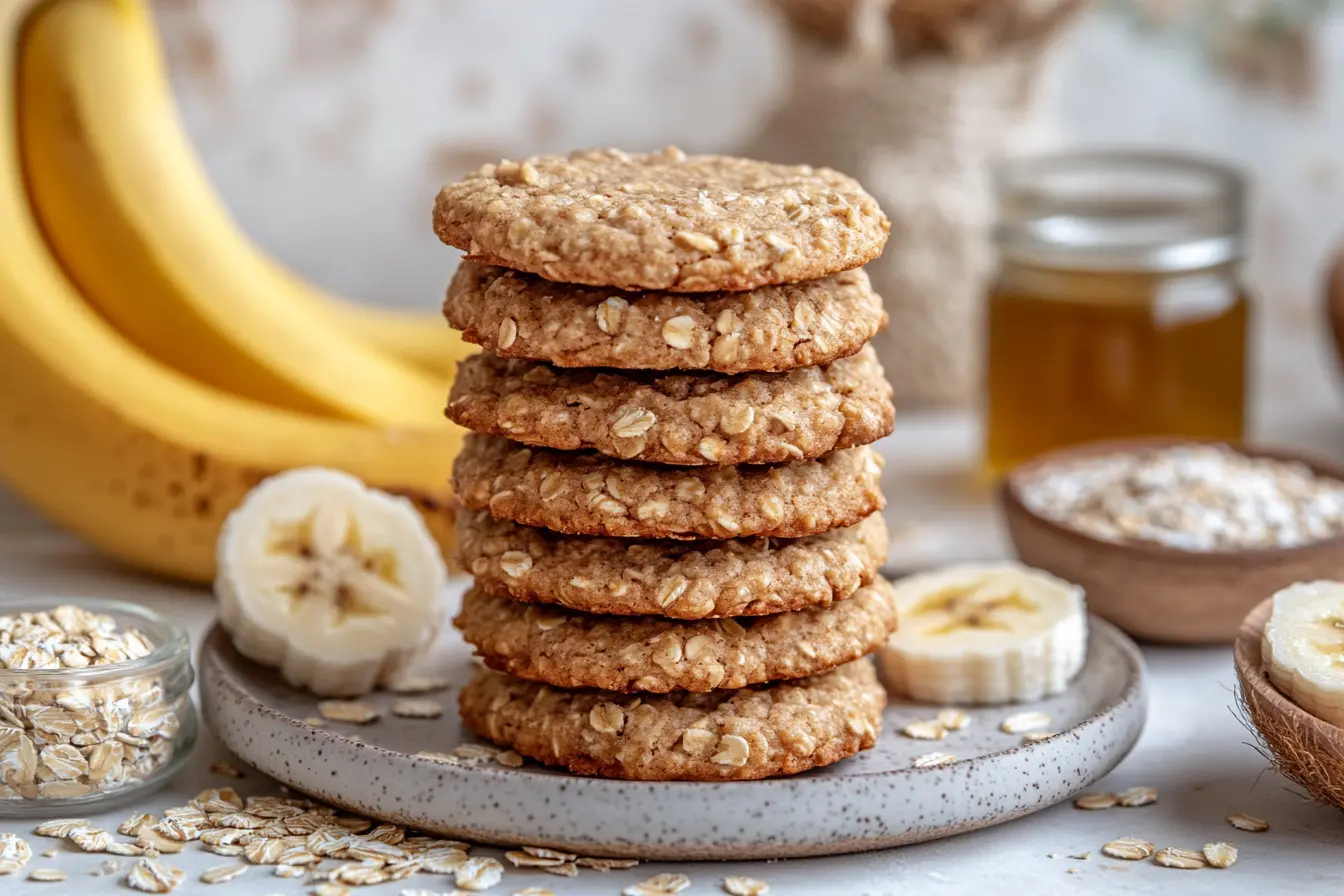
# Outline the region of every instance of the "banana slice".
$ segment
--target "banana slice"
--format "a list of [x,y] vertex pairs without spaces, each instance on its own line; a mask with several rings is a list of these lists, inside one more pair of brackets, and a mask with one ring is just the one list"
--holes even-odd
[[898,629],[879,656],[887,683],[893,691],[920,702],[991,704],[1035,700],[1062,692],[1084,664],[1087,642],[1087,625],[1083,589],[1048,574],[1014,563],[957,565],[903,579],[896,584]]
[[239,652],[261,664],[279,670],[287,682],[324,696],[363,695],[396,676],[433,644],[444,619],[446,570],[440,551],[410,501],[369,488],[353,476],[324,468],[304,468],[271,477],[252,490],[225,521],[219,541],[215,591],[220,604],[220,620]]
[[1262,663],[1272,683],[1293,702],[1314,716],[1336,726],[1344,727],[1344,582],[1316,581],[1292,585],[1274,594],[1271,613],[1262,638]]

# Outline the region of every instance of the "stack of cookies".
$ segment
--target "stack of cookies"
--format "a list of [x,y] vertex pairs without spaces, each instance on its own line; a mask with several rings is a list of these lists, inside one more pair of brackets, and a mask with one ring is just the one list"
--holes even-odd
[[890,224],[870,196],[854,181],[833,171],[669,151],[642,156],[607,150],[489,165],[439,193],[435,232],[468,254],[449,287],[444,311],[451,325],[487,350],[463,363],[449,400],[448,417],[472,430],[454,466],[462,563],[476,578],[455,623],[485,663],[459,696],[463,719],[475,732],[539,761],[586,774],[649,780],[723,780],[790,774],[837,761],[874,745],[886,696],[865,656],[879,648],[896,626],[892,591],[876,574],[887,553],[878,455],[868,446],[893,428],[891,390],[868,342],[888,320],[859,266],[880,254]]

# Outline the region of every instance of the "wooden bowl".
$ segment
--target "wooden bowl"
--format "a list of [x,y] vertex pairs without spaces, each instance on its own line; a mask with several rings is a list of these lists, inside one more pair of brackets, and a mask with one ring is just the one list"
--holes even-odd
[[1344,365],[1344,249],[1332,261],[1325,285],[1325,311],[1337,358]]
[[[1198,440],[1158,437],[1087,443],[1050,452],[1022,464],[1010,472],[999,486],[1000,504],[1014,548],[1021,561],[1085,587],[1088,609],[1139,639],[1179,644],[1228,643],[1235,639],[1243,619],[1256,604],[1287,585],[1301,581],[1344,578],[1344,536],[1300,547],[1222,552],[1186,551],[1145,542],[1117,543],[1100,540],[1028,511],[1017,495],[1017,482],[1044,465],[1061,461],[1177,445],[1201,444]],[[1303,462],[1317,474],[1344,481],[1344,469],[1284,451],[1235,446],[1246,455]]]
[[1272,610],[1272,599],[1266,599],[1257,605],[1243,621],[1234,646],[1234,661],[1240,685],[1240,699],[1248,722],[1253,725],[1264,747],[1270,754],[1277,770],[1306,789],[1316,799],[1344,808],[1344,730],[1312,716],[1292,702],[1274,687],[1262,669],[1261,643],[1264,629]]

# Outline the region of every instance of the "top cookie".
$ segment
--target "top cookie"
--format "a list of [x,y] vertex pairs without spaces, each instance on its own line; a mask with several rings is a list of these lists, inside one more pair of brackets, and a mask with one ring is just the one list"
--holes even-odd
[[663,153],[629,154],[616,150],[593,150],[483,166],[475,174],[441,189],[434,208],[434,231],[444,242],[466,251],[469,259],[530,272],[555,281],[624,288],[694,292],[740,290],[817,278],[860,266],[881,254],[891,223],[855,180],[829,169],[773,164],[723,156],[689,156],[671,147]]

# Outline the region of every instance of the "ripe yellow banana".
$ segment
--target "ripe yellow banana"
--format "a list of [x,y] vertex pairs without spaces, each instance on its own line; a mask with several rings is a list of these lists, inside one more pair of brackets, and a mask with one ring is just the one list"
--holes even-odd
[[446,394],[459,362],[478,351],[477,347],[464,341],[458,332],[448,327],[441,313],[387,309],[322,295],[320,300],[339,326],[383,351],[409,362],[437,377],[444,385],[442,391]]
[[[403,428],[364,425],[278,409],[207,386],[160,363],[131,344],[84,300],[49,252],[25,196],[14,134],[17,39],[28,0],[0,0],[0,135],[0,313],[0,478],[41,511],[108,553],[142,569],[195,581],[208,581],[214,574],[216,541],[223,518],[261,478],[282,470],[313,464],[346,470],[372,485],[412,497],[445,549],[452,534],[446,482],[461,432],[437,421],[433,427]],[[52,5],[51,10],[88,8],[76,0]]]
[[[415,426],[438,423],[445,399],[444,378],[385,352],[351,326],[368,326],[370,314],[352,307],[334,311],[318,294],[247,241],[222,205],[184,135],[174,109],[152,20],[140,0],[68,0],[37,8],[21,35],[18,132],[32,204],[53,252],[79,290],[121,333],[156,359],[218,389],[293,410],[390,425]],[[375,332],[405,338],[406,330],[385,323]],[[451,353],[453,342],[442,323],[440,341]],[[338,320],[342,312],[355,318],[343,326]]]

